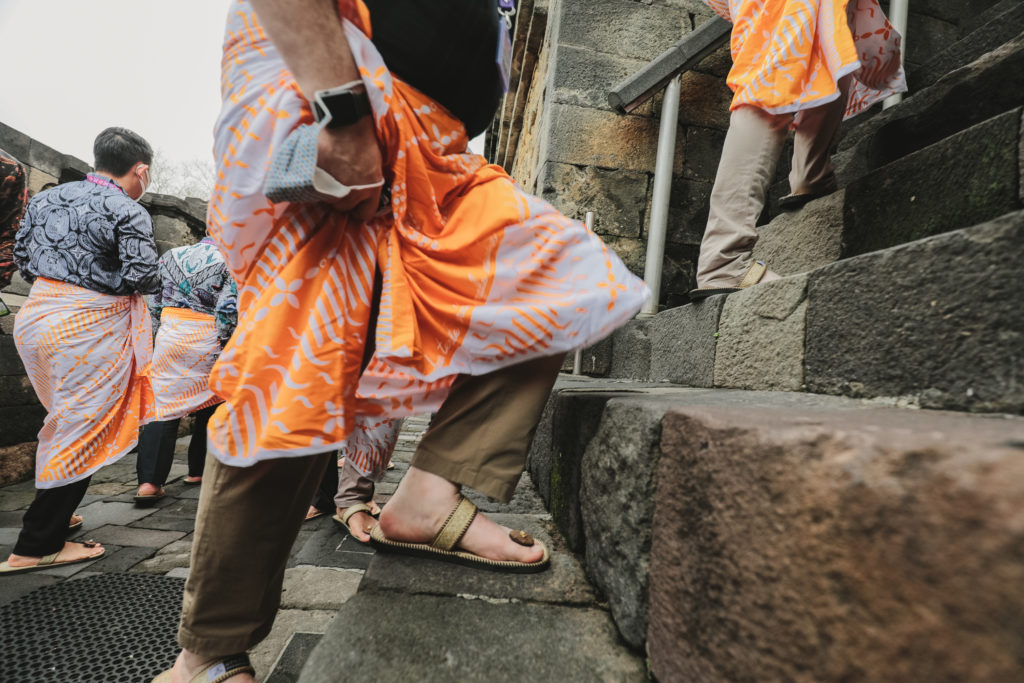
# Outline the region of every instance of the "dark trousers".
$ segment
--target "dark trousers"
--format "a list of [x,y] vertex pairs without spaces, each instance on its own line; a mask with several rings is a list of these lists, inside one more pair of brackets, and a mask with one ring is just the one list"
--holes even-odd
[[311,504],[321,512],[334,514],[335,510],[334,497],[337,491],[339,482],[337,462],[338,452],[333,450],[331,459],[326,468],[325,473],[320,482]]
[[68,531],[70,518],[84,497],[91,477],[86,478],[64,486],[47,489],[37,489],[36,496],[23,517],[22,528],[13,551],[14,554],[32,557],[43,557],[57,552],[63,548]]
[[[180,418],[158,422],[152,422],[144,426],[140,436],[137,463],[138,484],[150,483],[156,486],[164,486],[173,462],[174,450]],[[188,475],[195,477],[202,476],[205,464],[207,440],[207,424],[218,404],[198,410],[193,414],[195,418],[194,428],[188,450]]]

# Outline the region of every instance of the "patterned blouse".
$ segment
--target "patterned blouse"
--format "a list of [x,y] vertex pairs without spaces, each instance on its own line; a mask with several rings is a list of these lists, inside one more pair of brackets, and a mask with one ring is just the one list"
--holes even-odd
[[15,269],[13,254],[14,239],[24,211],[27,195],[26,175],[24,169],[16,159],[0,149],[0,289],[8,285]]
[[30,202],[16,236],[14,256],[16,264],[27,281],[32,282],[38,277],[44,277],[106,294],[123,296],[138,292],[147,294],[156,292],[159,286],[157,271],[158,256],[154,240],[152,220],[145,209],[129,197],[117,183],[105,176],[90,173],[85,180],[63,184],[36,195]]
[[237,321],[237,286],[227,269],[224,260],[213,239],[205,238],[198,243],[173,249],[162,255],[159,264],[161,287],[150,302],[150,310],[154,320],[154,328],[159,325],[160,316],[164,307],[185,308],[215,317],[220,341],[224,345],[233,332]]

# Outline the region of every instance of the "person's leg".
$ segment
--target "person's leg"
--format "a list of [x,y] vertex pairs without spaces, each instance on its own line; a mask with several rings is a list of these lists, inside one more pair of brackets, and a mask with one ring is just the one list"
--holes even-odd
[[[371,506],[371,512],[375,486],[372,480],[361,475],[351,464],[346,458],[339,476],[333,501],[339,518],[347,508],[360,504],[365,504]],[[372,514],[361,511],[351,515],[346,521],[351,533],[359,540],[363,542],[369,542],[368,530],[375,522]]]
[[207,453],[207,426],[209,421],[219,404],[213,404],[194,413],[194,424],[188,450],[188,477],[202,477]]
[[137,463],[137,475],[140,488],[147,484],[151,485],[155,490],[164,485],[172,465],[177,431],[180,420],[174,419],[157,422],[151,422],[143,426],[139,440]]
[[792,115],[773,115],[751,106],[741,106],[732,112],[726,137],[710,200],[709,218],[701,245],[697,271],[697,288],[736,287],[753,264],[752,250],[758,238],[755,225],[764,207],[767,191],[774,177],[777,163]]
[[838,189],[832,158],[839,143],[841,126],[853,76],[849,75],[839,80],[840,96],[833,102],[801,112],[797,115],[792,168],[789,178],[791,195],[810,195],[819,196],[830,194]]
[[339,485],[339,479],[337,463],[337,451],[330,451],[331,458],[320,481],[307,513],[307,519],[316,513],[328,514],[334,512],[334,497]]
[[[388,538],[407,542],[428,542],[433,538],[457,503],[460,485],[469,486],[504,502],[510,499],[524,467],[531,440],[564,357],[560,355],[535,359],[481,376],[459,376],[454,383],[448,398],[438,411],[417,449],[411,467],[381,514],[381,529]],[[539,547],[523,547],[510,540],[507,529],[478,514],[459,545],[464,549],[490,559],[532,562],[540,558],[542,551]]]
[[190,671],[212,658],[243,652],[263,639],[271,629],[280,600],[281,588],[287,559],[315,489],[334,453],[268,460],[246,468],[230,467],[211,457],[208,461],[198,509],[191,559],[191,571],[186,584],[178,639],[186,651],[178,663]]
[[23,526],[9,560],[10,566],[28,566],[36,564],[39,558],[61,551],[60,561],[96,555],[100,548],[86,548],[80,544],[65,541],[69,519],[81,501],[88,487],[90,477],[73,483],[49,489],[38,489],[35,498],[23,517]]

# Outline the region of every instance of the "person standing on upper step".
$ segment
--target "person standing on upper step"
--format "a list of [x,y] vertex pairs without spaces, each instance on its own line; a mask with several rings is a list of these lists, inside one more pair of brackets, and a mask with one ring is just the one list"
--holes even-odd
[[[352,436],[358,422],[438,411],[407,472],[370,535],[375,547],[502,571],[535,572],[549,567],[549,550],[523,531],[513,532],[490,519],[459,493],[462,485],[507,502],[519,481],[534,431],[567,351],[605,337],[637,312],[650,291],[592,231],[518,188],[503,170],[467,150],[468,140],[486,130],[501,98],[507,63],[495,63],[508,39],[494,0],[254,0],[232,4],[224,45],[223,107],[215,129],[214,151],[221,178],[209,204],[208,225],[239,285],[239,326],[211,374],[211,389],[226,400],[210,420],[208,459],[178,637],[184,651],[159,681],[253,680],[245,652],[269,634],[276,614],[289,553],[332,452]],[[366,477],[386,466],[386,448],[352,464]],[[363,359],[371,339],[375,347],[368,365]]]
[[900,36],[887,21],[876,0],[835,0],[811,3],[763,2],[756,0],[704,0],[718,14],[732,23],[731,52],[733,63],[727,81],[733,92],[730,123],[710,201],[709,217],[700,250],[697,272],[697,288],[689,293],[692,300],[735,291],[779,277],[762,262],[753,260],[753,249],[758,237],[756,228],[787,132],[792,127],[795,131],[792,170],[789,177],[791,193],[779,201],[783,210],[792,210],[838,189],[831,158],[838,144],[841,121],[860,112],[887,96],[907,90],[901,61]]
[[77,182],[67,183],[35,196],[29,204],[16,237],[14,259],[24,278],[33,285],[28,298],[18,312],[14,329],[15,343],[34,390],[48,413],[39,435],[36,456],[36,496],[23,518],[23,526],[11,556],[0,567],[0,574],[20,572],[95,559],[105,551],[99,544],[65,542],[69,527],[82,524],[71,516],[85,494],[92,473],[126,455],[138,442],[139,426],[153,418],[153,396],[149,380],[152,341],[151,326],[143,294],[156,293],[159,283],[152,219],[138,201],[149,185],[153,149],[140,135],[123,128],[109,128],[100,133],[94,144],[96,171]]

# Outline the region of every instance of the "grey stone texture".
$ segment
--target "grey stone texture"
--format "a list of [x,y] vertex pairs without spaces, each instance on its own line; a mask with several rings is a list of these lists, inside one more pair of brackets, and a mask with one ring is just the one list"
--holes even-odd
[[1024,676],[1019,654],[1024,648],[1019,616],[1024,608],[1024,533],[1016,520],[1024,506],[1024,460],[1020,456],[1021,420],[827,403],[795,411],[791,405],[760,404],[756,398],[731,407],[702,406],[671,411],[664,418],[651,558],[650,624],[647,645],[653,675],[660,681],[816,680],[955,681],[1011,681]]
[[[1022,111],[1018,108],[981,123],[919,151],[908,155],[850,184],[846,191],[845,225],[843,257],[866,253],[991,219],[1020,207],[1019,191],[1018,146]],[[958,174],[949,173],[950,168],[958,168]]]
[[754,258],[765,261],[770,269],[781,275],[791,275],[805,272],[838,260],[841,254],[843,233],[843,211],[845,200],[845,191],[840,191],[809,203],[799,211],[782,213],[765,226],[759,229],[759,238],[753,250]]
[[615,378],[633,379],[646,381],[650,379],[650,368],[652,348],[648,321],[633,319],[615,331],[612,336],[612,345],[613,351],[608,376]]
[[[294,683],[299,680],[298,676],[305,659],[300,662],[295,662],[298,666],[277,667],[279,658],[284,657],[294,637],[307,636],[311,634],[322,635],[336,615],[336,610],[314,610],[280,609],[277,615],[269,635],[249,652],[250,661],[256,670],[257,680],[269,683]],[[295,674],[290,678],[281,677],[286,669]],[[308,651],[303,656],[308,657]]]
[[[608,102],[607,93],[612,84],[619,82],[645,65],[644,60],[620,56],[586,46],[577,46],[565,44],[558,47],[558,58],[553,67],[553,90],[546,102],[556,102],[612,111]],[[634,112],[641,115],[650,115],[650,105],[645,108]]]
[[106,525],[91,532],[90,537],[99,542],[125,546],[133,546],[159,548],[184,536],[185,532],[175,531],[166,531],[132,528],[119,525]]
[[540,177],[539,191],[541,197],[558,205],[559,210],[569,216],[582,219],[587,211],[593,211],[595,215],[594,231],[602,235],[616,235],[628,237],[639,237],[644,218],[649,180],[648,174],[622,170],[613,170],[552,162],[545,164]]
[[610,400],[605,407],[597,434],[590,440],[583,458],[580,496],[585,548],[587,574],[602,593],[607,596],[612,616],[623,639],[633,648],[641,648],[646,638],[648,602],[648,563],[654,507],[655,474],[660,453],[659,443],[665,404],[623,398]]
[[[688,14],[673,7],[641,4],[630,0],[593,0],[589,2],[564,2],[556,7],[560,13],[558,39],[559,46],[566,45],[588,48],[646,62],[652,59],[668,48],[692,28]],[[609,78],[609,88],[615,79]]]
[[714,387],[714,372],[719,320],[722,308],[726,300],[726,296],[713,296],[699,303],[670,309],[659,313],[650,321],[650,331],[652,352],[650,378],[654,381],[665,381],[688,386],[701,387]]
[[360,593],[343,605],[303,669],[300,679],[306,683],[334,683],[343,670],[346,680],[355,683],[388,680],[445,681],[519,681],[528,680],[644,681],[644,663],[620,644],[607,613],[593,609],[420,595]]
[[355,593],[362,576],[361,572],[330,567],[299,566],[286,569],[281,597],[281,607],[285,609],[312,609],[316,610],[337,609]]
[[741,388],[771,389],[797,391],[803,387],[803,358],[807,301],[807,275],[798,275],[766,283],[731,294],[726,299],[719,322],[715,359],[714,386]]
[[845,260],[811,273],[808,288],[806,381],[811,391],[859,396],[910,396],[926,407],[999,412],[1024,412],[1024,292],[1019,255],[1024,239],[1024,212],[1017,212],[991,222],[857,258]]

